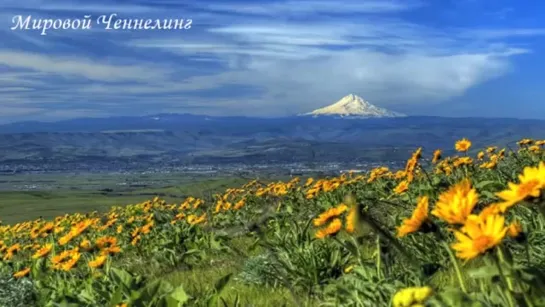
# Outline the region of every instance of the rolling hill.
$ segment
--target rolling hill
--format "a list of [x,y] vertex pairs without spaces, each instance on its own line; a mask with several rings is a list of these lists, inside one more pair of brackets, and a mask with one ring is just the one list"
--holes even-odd
[[214,117],[181,114],[161,114],[150,116],[68,120],[52,123],[30,122],[11,124],[0,126],[0,162],[5,163],[91,163],[95,161],[133,161],[155,161],[162,163],[256,163],[322,161],[389,161],[407,158],[408,152],[420,145],[426,150],[441,149],[451,150],[454,141],[463,137],[471,139],[477,147],[492,144],[506,144],[524,137],[545,138],[545,121],[509,119],[418,117],[396,117],[353,119],[333,117],[302,117],[298,116],[279,118]]

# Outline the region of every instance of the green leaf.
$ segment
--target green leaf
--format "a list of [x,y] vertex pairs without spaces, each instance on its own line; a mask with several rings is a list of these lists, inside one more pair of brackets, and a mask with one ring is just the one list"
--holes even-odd
[[185,291],[182,285],[181,285],[177,287],[170,293],[169,298],[171,298],[175,300],[179,303],[183,305],[184,304],[189,300],[189,297]]
[[355,257],[359,257],[360,253],[359,252],[359,248],[356,240],[352,236],[351,240],[346,240],[348,241],[343,242],[344,247]]
[[94,302],[95,300],[93,294],[93,290],[91,289],[84,289],[80,292],[79,297],[87,301],[88,302]]
[[487,198],[485,199],[495,199],[497,198],[495,194],[492,192],[488,191],[484,190],[486,191],[482,191],[479,193]]
[[140,299],[145,302],[154,302],[158,300],[169,293],[173,291],[172,285],[166,281],[162,280],[156,280],[146,285],[141,291]]
[[229,273],[221,278],[216,282],[215,287],[214,287],[217,293],[220,293],[231,279],[233,275],[233,273]]
[[166,298],[165,296],[162,302],[164,302],[164,306],[167,307],[180,307],[184,305],[185,303],[179,301],[174,298],[170,297],[172,296],[167,296]]
[[233,306],[237,307],[240,306],[240,297],[238,293],[237,294],[234,301]]
[[201,252],[197,249],[191,249],[189,250],[185,252],[184,251],[184,255],[189,255]]
[[123,285],[126,289],[131,289],[134,279],[131,275],[131,274],[126,271],[116,268],[111,268],[110,271],[110,276],[113,280],[115,283]]
[[217,281],[214,287],[215,291],[215,294],[211,296],[209,300],[208,301],[208,306],[217,306],[218,302],[219,296],[221,292],[230,280],[233,275],[233,273],[229,273]]
[[472,269],[467,270],[468,275],[472,278],[479,279],[490,279],[499,276],[499,272],[497,268],[493,266],[483,266],[478,268]]
[[432,301],[438,301],[440,302],[439,306],[460,307],[485,307],[481,302],[471,299],[468,295],[464,294],[461,290],[455,289],[448,289],[435,297]]
[[210,246],[212,250],[221,250],[221,246],[220,242],[219,242],[213,237],[211,237],[210,240]]
[[338,261],[340,257],[340,254],[338,250],[335,250],[331,255],[330,262],[330,264],[333,268]]
[[59,307],[76,307],[81,306],[74,298],[66,297],[58,304],[56,305]]
[[208,307],[217,307],[218,305],[218,294],[216,294],[211,296],[207,303]]
[[486,181],[481,181],[474,184],[474,187],[479,191],[481,191],[490,186],[497,186],[498,184],[498,182],[493,180],[484,180]]
[[288,214],[292,214],[293,213],[293,209],[291,205],[287,205],[286,207],[286,211]]
[[114,307],[122,302],[123,297],[123,293],[121,288],[118,288],[114,294],[111,298],[109,304],[109,306]]

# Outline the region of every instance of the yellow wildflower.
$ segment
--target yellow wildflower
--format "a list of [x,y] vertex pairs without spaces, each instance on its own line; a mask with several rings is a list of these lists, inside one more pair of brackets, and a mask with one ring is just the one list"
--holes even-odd
[[433,156],[432,163],[434,164],[438,162],[441,158],[442,151],[438,149],[434,151]]
[[409,186],[409,182],[406,180],[402,180],[394,189],[394,193],[399,194],[401,194],[407,191]]
[[355,230],[356,225],[358,216],[357,207],[358,209],[357,205],[353,205],[355,206],[352,206],[347,216],[346,217],[346,226],[345,228],[348,233],[353,233]]
[[399,291],[394,295],[393,302],[393,306],[396,307],[424,306],[423,304],[428,298],[432,296],[433,291],[430,287],[424,286],[426,287],[412,287],[403,289]]
[[432,214],[433,215],[445,221],[450,224],[464,224],[467,218],[471,213],[478,200],[478,195],[475,189],[471,188],[470,180],[466,179],[451,187],[440,195]]
[[411,218],[405,219],[402,224],[398,229],[398,237],[402,237],[410,233],[418,231],[422,225],[428,218],[428,212],[429,200],[427,196],[424,196],[419,198],[417,206],[412,214]]
[[455,143],[455,149],[460,152],[466,152],[468,151],[472,144],[468,139],[464,138],[461,140],[460,140]]
[[515,221],[508,226],[507,234],[512,238],[517,238],[522,232],[522,227],[520,223],[521,222]]
[[522,174],[518,175],[519,184],[512,183],[508,183],[508,188],[496,194],[496,195],[503,200],[502,207],[504,211],[518,202],[519,202],[531,197],[537,198],[541,195],[541,191],[545,186],[545,164],[542,160],[537,167],[525,167]]
[[453,231],[457,241],[451,245],[456,252],[458,258],[469,260],[500,244],[505,236],[508,229],[504,225],[506,219],[500,215],[490,215],[483,218],[472,214],[467,220],[461,231]]
[[346,205],[342,203],[336,207],[328,209],[328,210],[322,213],[316,218],[315,218],[313,222],[314,226],[318,227],[323,225],[327,223],[331,218],[337,217],[349,209],[347,205]]
[[27,276],[30,272],[31,269],[27,267],[28,268],[25,268],[19,271],[14,273],[13,276],[15,278],[21,278]]
[[100,255],[93,259],[93,260],[88,262],[89,267],[94,268],[98,268],[102,267],[107,259],[107,256],[105,255]]
[[42,258],[43,257],[47,255],[52,250],[53,246],[53,244],[49,243],[47,244],[46,244],[37,251],[36,252],[32,257],[34,259]]
[[342,223],[340,219],[336,218],[329,224],[326,228],[318,230],[316,234],[316,238],[321,239],[331,235],[333,235],[337,233],[341,230],[342,226]]

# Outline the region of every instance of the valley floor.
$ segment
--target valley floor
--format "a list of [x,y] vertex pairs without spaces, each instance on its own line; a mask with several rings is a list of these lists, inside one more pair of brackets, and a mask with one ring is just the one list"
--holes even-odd
[[27,178],[12,178],[10,184],[57,186],[39,191],[2,191],[0,213],[4,222],[0,229],[0,305],[41,306],[244,306],[501,306],[545,306],[542,295],[545,291],[545,199],[542,194],[545,189],[545,141],[522,140],[517,151],[497,148],[485,148],[474,156],[467,153],[472,143],[464,139],[456,143],[457,156],[441,157],[440,151],[430,152],[415,151],[402,170],[392,171],[386,167],[378,167],[367,173],[350,173],[328,178],[271,178],[249,181],[243,178],[189,178],[177,175],[142,186],[139,179],[120,188],[119,183],[128,181],[117,177],[42,178],[32,182]]

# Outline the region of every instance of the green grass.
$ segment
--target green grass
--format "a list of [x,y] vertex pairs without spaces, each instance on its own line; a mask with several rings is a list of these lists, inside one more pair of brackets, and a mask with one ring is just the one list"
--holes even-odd
[[[83,176],[49,175],[45,174],[36,176],[18,175],[0,178],[0,187],[7,189],[23,184],[29,185],[38,184],[55,187],[48,190],[19,191],[15,190],[0,190],[0,218],[5,225],[40,218],[50,219],[65,214],[99,211],[105,212],[113,206],[122,206],[139,203],[152,198],[157,195],[169,202],[181,202],[188,196],[208,198],[229,188],[238,187],[248,182],[248,179],[228,177],[192,177],[181,174],[171,175],[154,174],[150,175],[101,175],[87,174]],[[142,271],[144,275],[166,280],[175,285],[181,284],[191,296],[198,297],[210,291],[217,280],[229,273],[236,273],[244,264],[244,259],[228,253],[219,255],[210,260],[212,265],[204,265],[189,269],[179,269],[164,275],[153,268]],[[248,285],[232,279],[224,290],[222,298],[229,304],[233,304],[238,298],[244,306],[296,306],[289,292],[285,289],[272,289],[262,286]],[[125,181],[144,182],[144,186],[132,187],[120,186],[116,183]],[[246,249],[249,245],[248,240],[231,242],[246,253],[252,253]],[[284,178],[273,178],[279,180]]]
[[[245,306],[254,306],[273,307],[284,306],[297,307],[289,291],[283,288],[275,289],[263,286],[258,286],[248,285],[235,281],[230,281],[222,293],[222,298],[226,301],[228,306],[232,306],[237,298]],[[237,273],[234,267],[221,267],[219,268],[209,268],[195,269],[188,272],[179,271],[165,276],[163,279],[175,285],[183,285],[187,292],[194,297],[198,297],[204,295],[214,287],[214,283],[219,279],[229,273]]]
[[[139,185],[119,186],[115,184],[122,176],[103,177],[103,185],[99,190],[96,185],[100,177],[62,179],[62,189],[35,191],[4,191],[0,196],[13,205],[0,208],[7,218],[28,220],[32,214],[43,213],[51,207],[51,216],[106,207],[110,201],[120,204],[136,203],[157,195],[167,201],[166,205],[160,200],[133,208],[114,209],[108,217],[102,216],[95,225],[104,225],[109,219],[107,227],[94,227],[68,243],[57,243],[55,252],[77,246],[84,237],[95,241],[106,236],[115,236],[124,251],[110,259],[104,270],[106,276],[98,282],[80,277],[94,272],[83,262],[95,258],[99,249],[83,251],[82,261],[69,274],[47,271],[48,275],[30,275],[44,283],[61,283],[60,287],[41,288],[43,300],[59,301],[65,296],[63,283],[69,280],[71,292],[92,291],[99,294],[89,300],[95,304],[115,298],[111,288],[125,289],[125,300],[136,299],[149,303],[149,294],[158,280],[188,294],[193,306],[326,306],[353,305],[365,307],[390,306],[391,300],[401,288],[428,286],[434,291],[428,306],[542,306],[538,296],[545,290],[543,252],[545,248],[545,223],[539,209],[545,207],[545,198],[536,198],[531,202],[518,204],[503,214],[478,221],[465,217],[476,237],[465,249],[479,248],[477,258],[466,262],[452,256],[454,242],[462,237],[454,237],[451,230],[469,231],[447,223],[443,214],[430,215],[428,208],[413,234],[399,238],[396,229],[413,212],[419,196],[429,196],[431,206],[440,212],[444,210],[437,200],[452,198],[450,205],[479,214],[483,208],[498,202],[496,193],[518,177],[524,167],[545,160],[545,153],[533,154],[523,152],[516,156],[508,154],[493,171],[474,166],[460,166],[450,175],[429,171],[413,178],[408,191],[400,194],[392,192],[401,179],[389,174],[371,181],[360,177],[350,181],[343,177],[320,181],[323,189],[338,187],[311,197],[310,192],[321,187],[302,187],[304,179],[296,185],[274,184],[263,190],[255,187],[223,195],[221,202],[209,199],[211,195],[231,187],[239,187],[248,180],[240,178],[192,178],[170,175],[160,179],[147,175],[134,180]],[[5,233],[10,245],[16,242],[42,244],[57,232],[33,238],[32,231],[21,229],[22,236]],[[488,233],[501,230],[495,222],[507,225],[515,220],[522,222],[524,232],[515,237]],[[16,268],[0,267],[9,274],[26,267],[38,268],[40,264],[21,251]],[[206,199],[204,205],[187,208],[169,207],[170,202],[179,202],[188,195]],[[313,222],[315,216],[331,207],[344,210],[323,225]],[[456,194],[442,194],[450,187],[468,177],[472,180],[473,193],[458,186]],[[480,239],[492,240],[490,236],[501,236],[502,248],[480,247]],[[315,239],[316,230],[339,223],[329,238]],[[142,224],[151,225],[139,244],[132,246],[133,231],[142,229]],[[206,216],[206,222],[196,226],[189,221],[195,216]],[[137,298],[129,298],[128,290],[145,294]],[[132,277],[142,277],[143,284],[128,282]],[[241,198],[245,200],[243,208],[233,207]],[[519,304],[524,299],[536,304]],[[220,299],[220,305],[213,304],[213,299]],[[108,228],[110,220],[118,226]],[[154,291],[153,297],[164,295]],[[524,295],[519,289],[529,290]]]
[[[3,223],[8,224],[39,218],[40,216],[47,219],[66,214],[108,210],[113,206],[122,206],[139,203],[157,196],[169,202],[179,203],[189,196],[208,198],[215,193],[221,192],[230,187],[238,187],[247,182],[247,179],[232,177],[218,177],[196,176],[180,174],[104,175],[91,174],[73,175],[44,174],[40,175],[22,175],[0,176],[0,219]],[[28,186],[36,185],[37,189],[25,191],[20,189],[24,185]],[[122,185],[118,183],[127,183]]]
[[[254,306],[275,307],[279,306],[296,307],[297,305],[288,289],[282,287],[274,288],[258,285],[249,284],[242,281],[238,280],[239,274],[242,270],[247,259],[233,254],[229,252],[221,252],[207,257],[206,261],[190,269],[181,269],[175,270],[166,274],[158,274],[152,271],[147,273],[156,279],[160,279],[177,286],[182,285],[187,293],[191,296],[196,298],[205,296],[213,290],[217,281],[229,274],[233,274],[233,278],[231,278],[222,292],[221,298],[226,302],[228,306],[232,306],[237,299],[244,306]],[[265,251],[261,248],[249,249],[253,241],[247,237],[233,238],[229,243],[230,246],[245,254],[250,257],[259,255]]]

